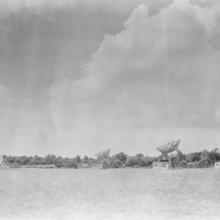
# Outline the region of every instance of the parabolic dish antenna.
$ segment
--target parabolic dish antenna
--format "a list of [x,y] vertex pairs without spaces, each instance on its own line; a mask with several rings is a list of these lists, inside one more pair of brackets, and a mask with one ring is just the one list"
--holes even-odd
[[178,147],[180,143],[180,139],[173,141],[161,146],[157,147],[156,149],[162,153],[162,154],[166,154],[170,153],[174,151],[179,151],[178,148]]

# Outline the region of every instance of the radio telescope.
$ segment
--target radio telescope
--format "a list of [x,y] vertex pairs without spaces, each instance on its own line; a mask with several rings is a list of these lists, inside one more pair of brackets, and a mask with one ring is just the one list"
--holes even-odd
[[110,148],[105,150],[104,150],[97,153],[96,156],[98,160],[103,161],[105,159],[107,159],[108,160],[110,156],[109,156],[111,148],[110,150]]
[[110,150],[112,149],[108,148],[110,149],[103,150],[99,152],[96,154],[97,160],[97,162],[101,164],[102,168],[105,169],[109,167],[110,163]]
[[173,141],[161,146],[160,146],[156,148],[160,153],[161,151],[162,160],[168,160],[169,162],[169,167],[171,167],[171,158],[175,156],[181,152],[178,148],[178,147],[180,143],[180,139]]

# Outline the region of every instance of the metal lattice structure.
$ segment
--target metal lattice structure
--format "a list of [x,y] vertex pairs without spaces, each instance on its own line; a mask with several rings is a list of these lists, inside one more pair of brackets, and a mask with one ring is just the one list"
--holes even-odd
[[172,155],[169,154],[176,151],[178,153],[181,151],[178,148],[178,147],[180,143],[180,139],[177,140],[173,141],[161,146],[157,147],[156,149],[161,152],[162,156],[167,159]]
[[0,157],[0,168],[9,168],[9,167],[6,160],[5,159],[1,154]]
[[110,151],[111,149],[110,148],[102,151],[100,151],[100,152],[96,154],[98,164],[99,163],[100,163],[102,168],[105,169],[109,167],[110,163]]
[[107,159],[107,161],[110,157],[109,153],[110,155],[110,149],[111,151],[110,147],[109,149],[104,150],[97,153],[96,156],[98,160],[103,161],[105,159]]
[[171,164],[171,158],[175,156],[174,154],[173,156],[173,152],[176,152],[178,154],[182,152],[178,149],[178,147],[180,143],[180,139],[173,141],[161,146],[157,147],[156,149],[160,152],[161,152],[162,161],[165,160],[167,160],[169,163],[169,167],[170,169],[172,165]]

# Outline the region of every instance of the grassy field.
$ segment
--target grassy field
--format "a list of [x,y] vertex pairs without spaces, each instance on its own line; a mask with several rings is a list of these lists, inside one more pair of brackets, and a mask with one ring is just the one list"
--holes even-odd
[[95,169],[9,169],[7,170],[0,170],[0,219],[101,219],[188,219],[220,219],[220,170],[208,169],[199,169],[167,170],[163,171],[148,169],[109,169],[107,170]]

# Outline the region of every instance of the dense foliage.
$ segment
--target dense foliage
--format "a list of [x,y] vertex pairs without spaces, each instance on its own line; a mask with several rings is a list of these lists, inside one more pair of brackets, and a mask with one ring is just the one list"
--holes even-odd
[[86,156],[84,156],[81,160],[81,157],[77,155],[77,156],[72,158],[57,156],[50,154],[46,155],[48,156],[42,157],[36,155],[34,156],[5,156],[7,163],[11,164],[28,165],[49,165],[53,164],[54,165],[58,168],[64,167],[67,168],[78,168],[81,163],[86,163],[88,164],[92,162],[93,163],[94,158],[89,158]]
[[[58,168],[87,168],[96,166],[100,165],[104,168],[111,168],[134,167],[151,167],[153,162],[162,159],[159,157],[153,157],[145,156],[140,153],[133,156],[129,156],[122,152],[121,152],[112,156],[107,159],[106,158],[101,161],[96,158],[89,157],[86,155],[82,158],[78,155],[72,158],[57,156],[50,154],[44,157],[36,156],[38,155],[32,156],[4,156],[8,164],[15,164],[23,166],[40,165],[54,165]],[[171,160],[173,168],[200,168],[213,166],[216,161],[220,161],[220,154],[218,149],[213,149],[215,150],[209,151],[205,150],[203,151],[184,154],[180,152],[175,156]]]

